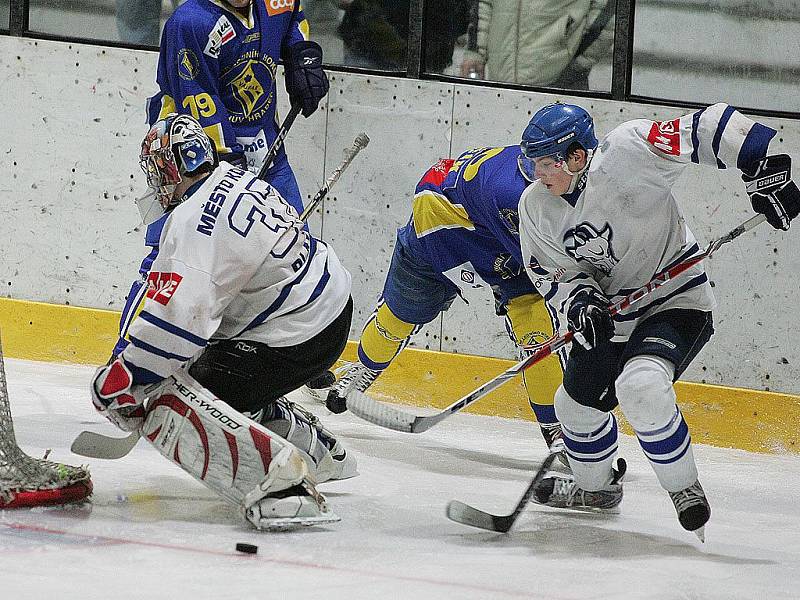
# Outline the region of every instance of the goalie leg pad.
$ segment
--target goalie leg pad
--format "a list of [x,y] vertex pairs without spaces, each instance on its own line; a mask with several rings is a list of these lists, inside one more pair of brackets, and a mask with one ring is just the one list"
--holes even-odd
[[[142,435],[163,455],[226,500],[239,508],[245,518],[259,528],[270,528],[271,523],[280,526],[338,520],[314,486],[314,482],[299,451],[287,441],[239,413],[213,395],[185,373],[179,372],[171,378],[159,395],[150,401]],[[254,521],[251,514],[262,502],[265,508]]]

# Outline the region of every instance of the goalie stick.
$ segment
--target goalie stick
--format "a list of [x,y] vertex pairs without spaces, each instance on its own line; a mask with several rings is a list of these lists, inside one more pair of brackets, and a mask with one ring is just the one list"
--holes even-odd
[[[71,451],[76,454],[92,458],[111,459],[118,459],[127,455],[139,441],[140,433],[136,431],[123,438],[108,436],[90,431],[83,431],[76,437],[71,446]],[[345,157],[343,161],[329,176],[322,187],[310,201],[299,217],[300,221],[305,222],[309,216],[326,196],[330,190],[360,151],[367,147],[370,140],[366,132],[361,132],[355,138],[352,146],[345,150]]]
[[[427,430],[451,415],[474,403],[521,372],[561,349],[572,341],[574,332],[568,331],[563,335],[554,337],[538,347],[535,352],[441,411],[430,416],[417,416],[372,399],[362,392],[354,390],[349,393],[347,399],[347,408],[357,416],[365,420],[386,428],[407,433],[419,433]],[[723,245],[731,241],[765,221],[766,217],[760,214],[751,218],[721,237],[709,243],[705,251],[673,266],[659,274],[646,284],[610,307],[610,313],[614,315],[626,309],[715,252]]]

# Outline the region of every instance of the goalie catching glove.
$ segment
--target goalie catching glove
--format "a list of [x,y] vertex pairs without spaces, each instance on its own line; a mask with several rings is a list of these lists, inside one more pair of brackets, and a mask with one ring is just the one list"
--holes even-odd
[[588,350],[608,341],[613,337],[615,328],[612,316],[609,311],[609,302],[601,293],[594,289],[584,289],[577,293],[573,299],[567,312],[568,328],[573,332],[575,341]]
[[133,385],[133,376],[122,358],[117,358],[110,363],[100,368],[95,373],[91,387],[92,400],[96,409],[115,425],[124,431],[136,431],[142,426],[145,416],[144,400],[146,399],[145,386],[139,385]]
[[788,230],[791,221],[800,214],[800,192],[791,178],[791,159],[789,155],[781,154],[765,157],[746,168],[742,168],[742,178],[746,185],[746,191],[750,199],[754,211],[765,215],[770,225],[777,229]]

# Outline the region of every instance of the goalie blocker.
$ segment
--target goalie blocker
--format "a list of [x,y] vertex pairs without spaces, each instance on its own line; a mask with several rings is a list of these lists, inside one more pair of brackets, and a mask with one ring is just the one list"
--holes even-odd
[[164,381],[164,386],[151,397],[141,434],[164,456],[236,507],[247,521],[259,529],[271,530],[333,522],[341,520],[328,506],[324,497],[315,489],[315,483],[301,454],[292,444],[239,413],[214,396],[182,370]]

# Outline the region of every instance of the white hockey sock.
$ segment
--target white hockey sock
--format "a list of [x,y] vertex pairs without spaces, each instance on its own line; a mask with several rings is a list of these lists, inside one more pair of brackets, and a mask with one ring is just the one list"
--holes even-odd
[[642,355],[628,361],[616,382],[616,392],[623,412],[635,431],[644,452],[664,489],[670,492],[677,492],[690,486],[699,479],[693,455],[689,429],[676,403],[676,397],[673,386],[674,367],[671,363],[659,357]]
[[613,414],[579,404],[565,391],[562,384],[555,394],[555,407],[557,419],[562,423],[563,436],[571,469],[579,488],[589,491],[597,491],[602,489],[611,481],[612,471],[612,462],[617,450],[618,433],[616,420]]

